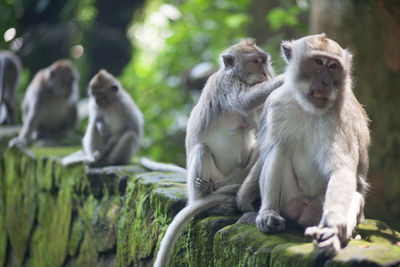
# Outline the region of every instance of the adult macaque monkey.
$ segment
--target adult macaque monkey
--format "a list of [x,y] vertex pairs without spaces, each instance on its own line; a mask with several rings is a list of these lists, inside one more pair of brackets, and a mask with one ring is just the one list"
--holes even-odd
[[83,161],[90,166],[101,166],[127,164],[139,149],[139,145],[142,135],[144,122],[142,114],[128,93],[123,88],[116,78],[105,70],[100,70],[92,79],[89,84],[89,122],[83,140],[84,153],[80,152],[75,153],[64,158],[62,164],[67,165]]
[[274,75],[269,59],[269,55],[257,47],[254,39],[245,39],[229,48],[221,55],[221,68],[208,79],[197,104],[194,108],[190,116],[187,127],[186,143],[188,190],[188,205],[178,213],[170,225],[161,243],[154,266],[167,266],[175,243],[181,230],[187,221],[203,211],[211,209],[213,213],[226,214],[233,213],[236,208],[235,196],[239,186],[247,175],[256,158],[256,154],[252,153],[255,142],[256,127],[260,108],[269,94],[283,83],[282,76],[271,82]]
[[285,227],[285,218],[293,221],[306,228],[305,234],[313,237],[319,249],[318,257],[331,257],[337,254],[351,236],[354,229],[363,217],[364,197],[367,190],[366,177],[369,163],[368,152],[370,141],[367,114],[353,95],[351,73],[352,55],[335,42],[329,39],[323,34],[309,36],[293,41],[284,41],[281,46],[282,54],[288,64],[283,85],[280,89],[273,92],[266,102],[261,116],[258,143],[260,154],[259,159],[238,193],[238,206],[245,211],[251,210],[251,202],[255,193],[254,184],[258,179],[261,193],[261,207],[256,218],[256,224],[259,230],[266,233],[283,231]]
[[16,92],[17,92],[20,79],[20,75],[22,68],[22,64],[20,60],[17,56],[12,53],[8,51],[0,51],[0,124],[12,124],[16,123],[16,114],[17,116],[16,107]]
[[9,146],[20,145],[26,145],[32,140],[43,138],[50,138],[55,136],[64,134],[75,125],[77,114],[77,110],[76,106],[78,99],[78,82],[79,76],[75,68],[69,60],[58,60],[48,67],[39,71],[30,83],[26,91],[22,104],[22,113],[23,125],[19,135],[10,141]]

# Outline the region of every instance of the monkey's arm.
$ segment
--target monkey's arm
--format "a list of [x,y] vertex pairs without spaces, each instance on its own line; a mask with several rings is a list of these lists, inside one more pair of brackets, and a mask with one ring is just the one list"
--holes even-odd
[[273,81],[267,81],[257,84],[246,90],[241,91],[239,95],[239,101],[241,104],[244,111],[249,112],[255,108],[263,104],[271,92],[278,88],[283,84],[284,78],[283,73],[272,80]]
[[38,97],[31,99],[30,105],[26,106],[25,107],[26,114],[23,118],[23,125],[18,137],[14,138],[9,142],[9,146],[12,147],[18,145],[27,145],[29,142],[31,138],[33,131],[37,128],[38,114],[39,101],[39,97]]
[[252,204],[260,195],[259,178],[261,173],[262,165],[262,160],[257,160],[257,161],[250,171],[249,175],[248,175],[238,191],[236,199],[238,207],[240,211],[245,212],[254,211],[255,209]]
[[196,178],[199,177],[204,181],[209,182],[212,178],[219,177],[223,178],[223,176],[218,169],[215,163],[212,155],[206,144],[198,144],[193,147],[189,153],[188,157],[188,162],[187,179],[189,203],[193,201],[203,197],[203,196],[212,193],[206,188],[196,186]]
[[261,206],[256,219],[257,228],[262,232],[280,232],[285,230],[285,219],[279,214],[281,193],[282,179],[285,179],[285,169],[290,168],[290,161],[284,155],[279,145],[272,145],[267,148],[267,150],[265,158],[261,172],[260,177]]
[[343,166],[341,167],[331,173],[325,197],[323,209],[323,214],[319,225],[317,226],[306,228],[305,235],[312,236],[317,243],[319,250],[319,256],[327,257],[331,257],[336,255],[340,249],[348,240],[351,236],[357,224],[364,205],[364,199],[362,195],[355,190],[357,185],[355,168],[351,168],[350,166]]
[[96,125],[97,122],[98,121],[94,120],[89,122],[85,135],[83,139],[83,146],[85,151],[88,155],[89,157],[89,161],[99,161],[104,156],[105,150],[105,145],[102,137]]

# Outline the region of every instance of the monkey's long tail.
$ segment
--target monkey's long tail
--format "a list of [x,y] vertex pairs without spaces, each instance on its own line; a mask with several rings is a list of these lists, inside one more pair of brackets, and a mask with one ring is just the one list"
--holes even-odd
[[142,166],[146,167],[145,168],[153,171],[170,172],[186,173],[188,171],[187,170],[183,168],[173,164],[163,163],[155,162],[150,160],[150,159],[143,157],[142,157],[140,161]]
[[169,226],[161,242],[159,250],[155,260],[154,267],[168,267],[170,259],[174,246],[182,230],[189,220],[194,217],[200,213],[218,205],[226,202],[230,198],[235,198],[235,194],[228,194],[225,192],[229,192],[232,187],[231,186],[227,186],[199,200],[195,201],[180,211],[175,217]]

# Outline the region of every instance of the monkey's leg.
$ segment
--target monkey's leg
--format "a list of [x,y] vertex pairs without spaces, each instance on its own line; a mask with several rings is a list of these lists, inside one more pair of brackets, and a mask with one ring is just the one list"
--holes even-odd
[[259,177],[261,173],[263,163],[261,160],[257,160],[257,161],[250,171],[249,175],[248,175],[238,191],[236,199],[239,210],[243,212],[249,212],[255,210],[253,203],[256,199],[260,197]]
[[273,232],[280,232],[285,230],[285,226],[286,220],[279,214],[280,208],[280,203],[282,191],[282,180],[287,178],[288,173],[287,172],[292,170],[290,162],[284,155],[280,148],[274,144],[268,151],[261,171],[260,178],[261,206],[256,219],[256,225],[259,230],[266,233]]
[[59,132],[56,134],[60,134],[62,135],[66,133],[66,132],[74,127],[77,119],[77,109],[75,105],[72,105],[69,109],[68,115],[63,121],[63,122],[57,132]]
[[203,192],[204,188],[196,186],[196,178],[200,178],[205,181],[210,183],[210,179],[223,178],[223,176],[217,167],[215,163],[212,155],[206,144],[197,144],[193,148],[188,156],[188,187],[189,203],[201,198],[205,195],[210,193],[210,191],[204,191]]
[[139,139],[137,134],[133,131],[126,131],[119,139],[111,150],[106,158],[106,163],[111,164],[128,164],[132,157],[137,151],[139,147]]

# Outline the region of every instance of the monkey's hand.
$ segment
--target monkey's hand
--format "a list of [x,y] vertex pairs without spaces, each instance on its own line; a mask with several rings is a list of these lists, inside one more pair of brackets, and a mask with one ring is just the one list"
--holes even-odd
[[321,220],[319,226],[309,227],[305,230],[305,235],[310,236],[314,239],[314,242],[317,246],[319,251],[317,257],[326,258],[334,257],[340,250],[345,244],[348,240],[346,235],[347,231],[347,227],[346,220],[332,212],[324,215]]
[[257,227],[261,232],[268,233],[280,232],[285,231],[286,227],[286,221],[283,217],[279,215],[279,213],[273,210],[264,210],[262,211],[260,210],[257,216],[256,221],[256,225]]
[[306,228],[305,233],[306,236],[311,236],[314,240],[314,244],[318,247],[318,251],[317,258],[328,258],[333,257],[338,254],[341,247],[337,228],[327,227],[314,226]]
[[104,153],[103,156],[100,152],[100,151],[97,150],[93,152],[91,159],[90,159],[86,161],[85,160],[85,164],[90,167],[98,167],[103,166],[105,165],[104,158]]
[[200,191],[203,195],[207,195],[210,194],[214,191],[213,188],[213,183],[211,179],[209,180],[211,181],[207,181],[199,177],[196,177],[195,180],[194,185],[196,189]]
[[211,214],[222,215],[233,215],[237,213],[238,211],[237,204],[236,206],[236,201],[234,196],[233,194],[231,198],[227,195],[228,196],[226,201],[224,202],[226,203],[219,204],[219,205],[212,208],[207,212]]

